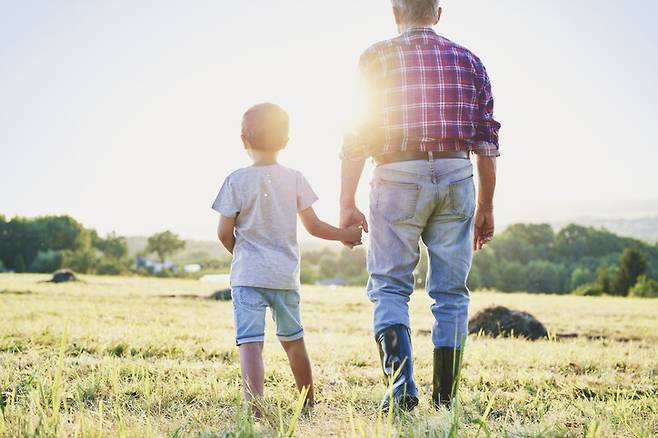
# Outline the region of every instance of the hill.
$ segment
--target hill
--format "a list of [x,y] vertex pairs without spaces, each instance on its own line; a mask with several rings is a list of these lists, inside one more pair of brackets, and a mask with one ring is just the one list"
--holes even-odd
[[658,243],[658,215],[651,217],[629,218],[605,218],[583,217],[573,219],[566,221],[553,222],[552,225],[557,229],[561,229],[572,223],[584,226],[590,226],[596,228],[603,228],[620,236],[635,238],[651,244]]

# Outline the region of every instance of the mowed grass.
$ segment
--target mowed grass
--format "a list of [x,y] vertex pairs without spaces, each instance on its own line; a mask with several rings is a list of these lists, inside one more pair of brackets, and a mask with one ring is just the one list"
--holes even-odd
[[281,436],[291,432],[296,436],[522,436],[653,437],[658,435],[658,300],[473,292],[471,313],[494,303],[532,312],[556,335],[552,340],[534,341],[472,336],[468,341],[457,412],[436,411],[430,406],[432,353],[430,302],[424,291],[415,291],[411,305],[416,373],[422,401],[414,413],[380,417],[376,410],[384,389],[371,329],[371,306],[362,288],[302,287],[302,308],[307,344],[314,366],[317,406],[295,424],[297,396],[285,357],[274,336],[273,324],[269,321],[265,348],[267,416],[253,425],[241,408],[240,379],[231,303],[204,299],[218,286],[194,281],[107,277],[83,277],[83,282],[58,285],[38,282],[48,276],[0,274],[0,436]]

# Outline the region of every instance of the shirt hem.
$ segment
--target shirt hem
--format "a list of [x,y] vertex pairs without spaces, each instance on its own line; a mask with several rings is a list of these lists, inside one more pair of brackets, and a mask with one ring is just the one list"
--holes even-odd
[[289,291],[294,290],[298,291],[301,287],[301,284],[292,285],[288,284],[289,285],[273,284],[258,283],[248,282],[237,282],[235,283],[231,282],[230,286],[231,288],[238,287],[247,287],[267,289],[279,291]]

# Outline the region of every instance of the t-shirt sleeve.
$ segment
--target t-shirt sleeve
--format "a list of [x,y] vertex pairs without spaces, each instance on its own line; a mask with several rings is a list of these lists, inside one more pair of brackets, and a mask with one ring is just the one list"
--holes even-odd
[[224,216],[230,218],[235,218],[241,210],[242,207],[240,198],[235,186],[235,183],[229,176],[224,182],[211,208]]
[[310,207],[319,199],[304,176],[300,173],[298,173],[297,184],[297,205],[298,213]]

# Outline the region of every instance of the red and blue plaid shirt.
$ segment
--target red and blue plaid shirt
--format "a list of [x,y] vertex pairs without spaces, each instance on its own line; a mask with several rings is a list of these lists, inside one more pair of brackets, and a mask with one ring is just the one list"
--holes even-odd
[[500,125],[493,117],[493,100],[489,78],[481,61],[470,51],[437,34],[429,27],[417,27],[408,30],[399,36],[373,45],[362,54],[359,64],[359,74],[365,97],[364,114],[353,128],[346,132],[342,153],[343,159],[360,158],[402,151],[472,151],[481,155],[498,156],[498,133]]

